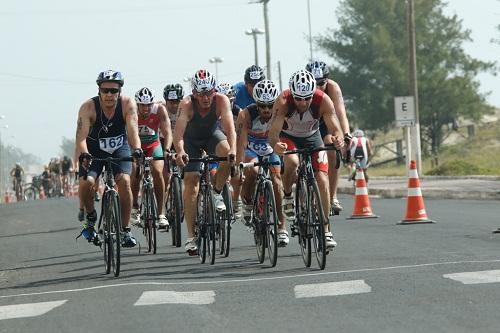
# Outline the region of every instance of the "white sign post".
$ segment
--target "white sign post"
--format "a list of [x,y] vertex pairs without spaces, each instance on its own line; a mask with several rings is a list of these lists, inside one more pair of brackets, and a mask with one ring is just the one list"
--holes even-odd
[[395,111],[396,127],[402,127],[404,133],[406,149],[406,167],[410,164],[412,154],[411,150],[410,127],[415,125],[416,115],[415,117],[414,96],[402,96],[400,97],[395,97]]

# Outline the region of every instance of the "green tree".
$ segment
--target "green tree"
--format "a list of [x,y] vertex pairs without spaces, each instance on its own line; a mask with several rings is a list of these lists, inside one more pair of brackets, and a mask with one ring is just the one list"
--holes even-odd
[[62,137],[62,142],[60,146],[61,152],[61,153],[63,156],[65,155],[71,158],[75,157],[74,156],[75,146],[75,140],[69,139],[65,137]]
[[[316,38],[317,45],[336,61],[331,70],[334,78],[340,82],[346,98],[350,115],[361,127],[369,129],[389,129],[394,119],[394,96],[410,95],[406,2],[399,0],[342,0],[338,13],[340,27],[335,30],[331,29]],[[473,58],[466,54],[462,46],[464,42],[471,40],[470,31],[462,28],[462,22],[456,15],[448,17],[442,12],[445,4],[442,0],[415,0],[415,17],[417,52],[417,72],[419,88],[419,107],[423,141],[428,142],[432,152],[436,154],[443,139],[443,126],[461,117],[477,120],[484,114],[492,111],[492,107],[486,104],[485,96],[479,93],[479,83],[476,79],[478,72],[494,70],[494,63],[484,62]]]

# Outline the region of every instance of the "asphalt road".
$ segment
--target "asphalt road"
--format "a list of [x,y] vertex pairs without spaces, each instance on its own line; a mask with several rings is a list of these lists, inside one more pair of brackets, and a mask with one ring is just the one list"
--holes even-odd
[[[438,223],[415,225],[396,225],[405,214],[405,200],[371,198],[373,211],[381,218],[362,220],[345,220],[352,209],[352,198],[340,197],[347,211],[334,221],[334,232],[339,245],[327,258],[327,268],[323,271],[318,270],[315,261],[310,269],[304,267],[296,239],[292,238],[288,248],[280,249],[277,267],[271,269],[267,263],[258,264],[251,236],[240,223],[234,227],[232,249],[229,258],[217,258],[215,265],[200,264],[197,257],[188,257],[182,250],[170,246],[170,235],[162,232],[157,255],[139,253],[137,249],[125,250],[122,259],[122,273],[118,279],[104,273],[102,255],[99,249],[80,239],[74,240],[80,229],[76,219],[76,199],[50,200],[0,206],[0,332],[177,332],[184,331],[209,332],[299,332],[498,332],[500,325],[500,236],[490,231],[500,226],[500,208],[497,201],[442,200],[426,199],[428,215]],[[144,242],[143,236],[135,229],[136,236]]]

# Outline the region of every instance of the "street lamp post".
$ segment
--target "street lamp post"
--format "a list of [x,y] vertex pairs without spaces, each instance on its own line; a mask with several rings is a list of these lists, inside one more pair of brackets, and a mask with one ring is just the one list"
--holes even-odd
[[210,64],[211,63],[215,63],[215,72],[216,80],[218,80],[218,64],[223,62],[224,59],[220,57],[213,57],[209,59]]
[[247,35],[251,35],[253,36],[254,44],[254,57],[255,65],[259,66],[258,65],[258,50],[257,39],[257,35],[266,33],[265,32],[265,30],[258,28],[253,28],[245,31],[246,36]]

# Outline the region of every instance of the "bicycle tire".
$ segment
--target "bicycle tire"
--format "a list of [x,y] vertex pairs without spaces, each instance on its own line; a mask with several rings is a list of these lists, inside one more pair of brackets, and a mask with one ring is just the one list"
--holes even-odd
[[265,211],[267,250],[268,256],[271,266],[271,267],[275,267],[277,262],[278,246],[278,217],[276,207],[275,197],[273,188],[271,180],[264,183]]
[[304,263],[306,267],[311,267],[311,239],[308,235],[307,205],[308,205],[307,185],[306,181],[303,176],[299,176],[296,185],[295,205],[296,219],[296,226],[298,233],[298,238],[302,256]]
[[171,214],[168,216],[172,217],[169,220],[171,224],[172,241],[172,245],[176,247],[181,247],[181,224],[183,219],[182,200],[182,187],[181,180],[177,177],[173,177],[172,182],[170,187],[171,205]]
[[312,242],[314,246],[316,258],[320,269],[324,271],[326,264],[326,252],[327,254],[325,235],[324,225],[326,224],[325,221],[324,211],[321,202],[321,197],[319,191],[318,185],[316,181],[309,185],[309,210],[308,208],[309,225],[312,231]]
[[99,221],[99,226],[102,231],[104,245],[103,247],[103,251],[105,267],[105,273],[108,274],[111,272],[111,257],[110,252],[112,251],[111,244],[110,235],[111,233],[108,221],[109,221],[109,211],[106,204],[109,200],[108,197],[109,197],[108,193],[105,193],[102,203],[100,216]]
[[205,195],[204,190],[200,190],[198,196],[198,200],[197,205],[198,209],[197,216],[197,223],[196,227],[197,231],[197,245],[198,255],[202,264],[206,262],[207,246],[207,237],[206,222],[204,216],[207,216],[207,206],[205,203]]
[[256,196],[256,200],[254,204],[253,211],[254,234],[254,238],[257,252],[257,257],[260,264],[262,264],[265,260],[266,236],[266,220],[265,209],[264,186],[261,182],[258,186],[258,192]]
[[228,257],[230,250],[231,231],[234,220],[235,219],[234,214],[234,210],[232,200],[232,194],[230,190],[229,185],[226,183],[223,188],[223,192],[222,193],[226,207],[226,219],[223,225],[224,229],[224,252],[222,253],[224,257]]
[[148,196],[147,215],[146,221],[145,225],[147,225],[148,239],[148,252],[153,252],[155,255],[157,250],[156,237],[156,221],[158,217],[157,210],[157,205],[155,195],[152,187],[147,189]]
[[120,255],[121,249],[121,229],[122,227],[121,212],[118,194],[114,191],[110,192],[111,204],[109,208],[111,212],[111,219],[110,224],[111,232],[112,260],[112,265],[114,276],[118,277],[120,273],[120,269],[121,259]]
[[37,192],[36,191],[33,187],[30,187],[25,190],[24,191],[24,196],[26,200],[36,200],[37,196]]
[[[206,223],[207,229],[207,241],[208,239],[207,245],[208,253],[210,257],[210,263],[212,266],[215,262],[216,254],[216,245],[217,241],[216,236],[216,230],[217,218],[215,210],[215,205],[214,203],[215,199],[211,190],[209,196],[208,205],[207,209],[208,213],[206,217],[208,222]],[[217,215],[221,215],[217,213]]]

